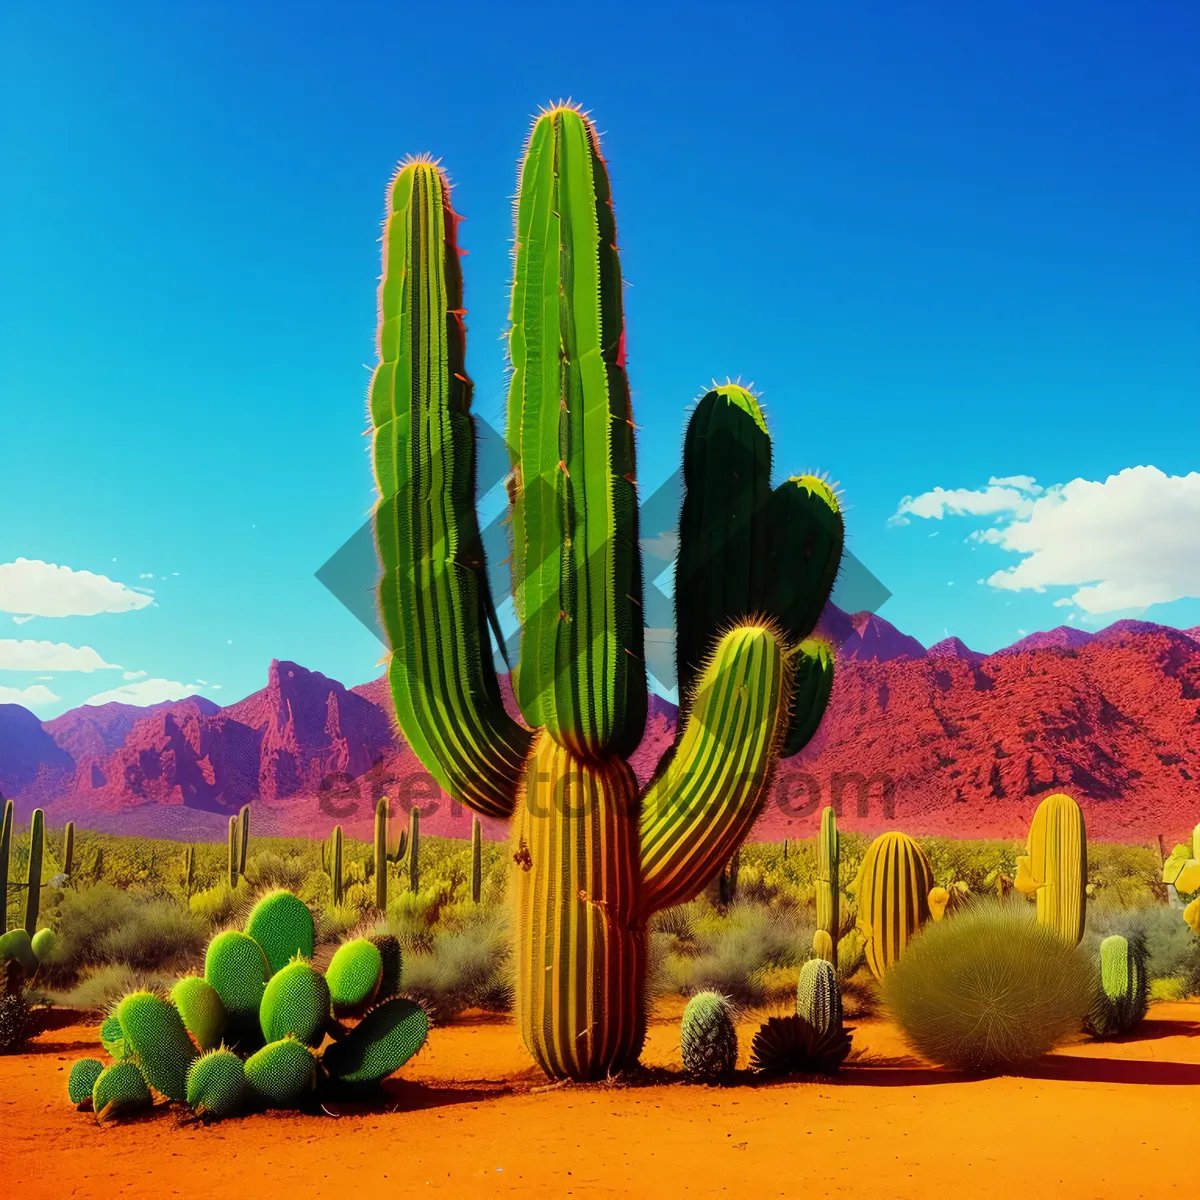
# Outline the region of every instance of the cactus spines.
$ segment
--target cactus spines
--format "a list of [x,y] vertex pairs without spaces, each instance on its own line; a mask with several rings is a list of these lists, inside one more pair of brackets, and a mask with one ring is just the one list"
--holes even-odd
[[1086,832],[1083,813],[1076,801],[1064,794],[1056,794],[1046,798],[1039,804],[1029,831],[1026,855],[1017,859],[1017,888],[1025,895],[1036,895],[1038,920],[1055,928],[1065,940],[1076,945],[1082,939],[1086,917],[1087,851]]
[[420,887],[419,853],[420,831],[420,811],[415,805],[410,809],[409,818],[408,844],[409,890],[414,893],[418,892]]
[[247,919],[244,932],[258,943],[272,971],[280,971],[297,955],[305,959],[311,959],[314,951],[315,933],[313,918],[308,906],[292,893],[280,888],[265,895],[256,904]]
[[843,1019],[843,1006],[835,969],[830,962],[823,959],[811,959],[802,965],[797,986],[796,1013],[822,1034],[841,1027]]
[[840,930],[840,839],[837,828],[835,811],[830,805],[823,808],[817,843],[816,904],[816,917],[818,929],[827,933],[830,941],[829,953],[819,955],[832,963],[836,963],[837,944]]
[[13,800],[9,799],[4,802],[3,816],[0,820],[0,935],[8,930],[8,907],[7,902],[9,870],[14,812]]
[[154,992],[143,991],[129,994],[121,1002],[116,1012],[123,1032],[128,1055],[136,1061],[147,1082],[162,1095],[174,1101],[186,1101],[186,1073],[197,1055],[179,1012],[171,1002]]
[[97,1077],[93,1086],[92,1105],[99,1123],[116,1116],[127,1115],[151,1107],[152,1099],[147,1083],[135,1061],[124,1059],[108,1066]]
[[234,1052],[222,1047],[203,1054],[192,1063],[187,1076],[187,1104],[200,1116],[223,1118],[235,1115],[243,1105],[246,1086],[244,1064]]
[[24,927],[31,937],[36,932],[40,903],[44,841],[44,814],[41,808],[34,810],[32,815],[27,880],[27,889]]
[[316,1074],[316,1060],[311,1049],[294,1038],[286,1037],[263,1046],[243,1064],[246,1083],[271,1106],[293,1107],[314,1089]]
[[228,1015],[220,995],[212,985],[200,976],[188,976],[179,980],[171,990],[170,997],[180,1015],[187,1030],[202,1051],[208,1051],[219,1045],[228,1023]]
[[91,1108],[93,1091],[96,1081],[105,1069],[105,1065],[101,1060],[94,1058],[85,1058],[76,1061],[73,1065],[68,1078],[68,1095],[71,1103],[82,1109]]
[[297,959],[275,973],[266,986],[260,1008],[260,1023],[265,1040],[269,1043],[290,1036],[310,1047],[319,1046],[331,1018],[330,990],[325,978],[306,961]]
[[70,877],[73,871],[75,826],[73,821],[68,821],[65,826],[63,838],[62,873]]
[[231,1040],[240,1040],[257,1032],[260,1004],[270,972],[270,966],[258,942],[243,932],[229,930],[218,934],[211,940],[206,952],[204,978],[220,995],[228,1016],[228,1028]]
[[366,938],[358,938],[342,944],[335,952],[325,973],[335,1013],[342,1015],[361,1011],[370,1005],[377,996],[383,978],[383,961],[379,948]]
[[322,1057],[323,1064],[331,1076],[344,1084],[368,1084],[377,1082],[396,1072],[417,1053],[424,1043],[428,1029],[428,1017],[420,1006],[405,998],[391,998],[372,1009],[346,1037],[330,1045]]
[[[513,817],[518,943],[516,1014],[529,1051],[550,1076],[594,1080],[637,1061],[644,1032],[643,984],[647,920],[654,912],[695,896],[737,850],[765,802],[775,762],[810,737],[824,707],[831,656],[809,638],[834,581],[841,550],[841,511],[827,484],[807,475],[770,490],[770,441],[756,397],[737,385],[714,386],[689,428],[684,454],[686,492],[679,561],[699,582],[676,588],[681,674],[686,680],[679,733],[642,799],[625,759],[642,739],[647,707],[633,419],[626,376],[621,274],[608,174],[593,123],[577,109],[560,104],[534,123],[520,168],[512,294],[508,418],[513,594],[522,637],[512,686],[524,725],[505,714],[488,644],[488,624],[497,629],[472,497],[474,454],[456,227],[445,178],[432,162],[407,162],[390,187],[380,299],[379,360],[369,396],[378,502],[373,525],[382,572],[377,601],[392,650],[389,677],[398,724],[419,759],[453,799],[488,817]],[[410,887],[417,889],[416,838],[410,836]],[[747,470],[744,479],[729,464],[732,439]]]
[[400,989],[402,974],[402,955],[399,940],[392,934],[378,934],[369,939],[380,953],[382,966],[381,978],[376,997],[377,1002],[396,996]]
[[477,905],[481,902],[482,884],[482,826],[478,815],[473,815],[472,820],[471,886],[471,895],[473,903]]
[[682,1060],[685,1072],[695,1078],[706,1081],[716,1081],[732,1072],[736,1065],[738,1049],[737,1035],[731,1005],[725,996],[710,991],[697,994],[690,999],[683,1015],[680,1032]]
[[1086,1023],[1088,1030],[1102,1039],[1123,1035],[1139,1023],[1146,1014],[1148,1003],[1148,983],[1145,951],[1140,941],[1131,942],[1123,936],[1113,934],[1100,943],[1100,984]]
[[933,885],[932,868],[924,852],[915,841],[902,833],[891,832],[880,835],[872,842],[864,858],[854,886],[858,897],[858,927],[864,940],[867,964],[877,979],[882,979],[887,970],[899,959],[906,945],[930,916],[928,895]]

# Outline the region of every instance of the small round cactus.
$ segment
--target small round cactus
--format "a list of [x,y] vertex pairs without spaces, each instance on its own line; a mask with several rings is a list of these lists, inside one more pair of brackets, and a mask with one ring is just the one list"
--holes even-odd
[[242,1061],[235,1053],[222,1047],[207,1053],[196,1059],[189,1069],[187,1077],[187,1103],[197,1114],[220,1118],[234,1115],[242,1107],[246,1085],[245,1071]]
[[257,941],[243,932],[231,930],[219,934],[212,939],[206,953],[204,979],[219,993],[228,1015],[230,1035],[240,1040],[249,1031],[257,1034],[259,1009],[270,970],[268,962]]
[[260,1009],[260,1022],[263,1035],[267,1042],[278,1041],[289,1035],[311,1047],[319,1046],[331,1016],[330,990],[324,977],[307,962],[299,958],[280,969],[267,984]]
[[346,1014],[362,1011],[372,1003],[379,990],[383,969],[382,957],[378,948],[364,937],[342,944],[335,953],[326,971],[326,976],[335,1013]]
[[52,954],[57,943],[57,937],[53,930],[46,928],[41,928],[31,938],[31,948],[40,963],[45,962]]
[[686,1007],[681,1024],[681,1045],[684,1069],[687,1074],[702,1080],[713,1081],[731,1073],[736,1065],[738,1049],[737,1037],[731,1005],[725,997],[710,991],[693,996]]
[[41,965],[33,949],[30,936],[26,929],[17,927],[0,936],[0,962],[11,960],[17,961],[27,976],[33,976]]
[[98,1121],[102,1122],[113,1116],[127,1115],[150,1107],[152,1100],[146,1081],[136,1063],[128,1059],[107,1066],[95,1080],[92,1095],[92,1104]]
[[89,1057],[76,1061],[72,1067],[68,1080],[68,1093],[71,1103],[81,1108],[91,1106],[93,1090],[97,1079],[105,1069],[105,1065],[101,1060]]
[[179,1012],[185,1026],[202,1051],[211,1050],[219,1044],[227,1023],[227,1014],[222,999],[214,987],[200,976],[188,976],[178,981],[171,992],[171,999]]
[[130,993],[121,1001],[117,1013],[123,1032],[127,1053],[135,1059],[145,1079],[157,1092],[174,1101],[185,1101],[187,1071],[196,1057],[196,1052],[178,1011],[170,1001],[152,991]]
[[324,1053],[322,1061],[331,1076],[346,1084],[370,1084],[380,1081],[398,1070],[416,1054],[424,1043],[428,1030],[428,1019],[424,1010],[410,1000],[396,997],[388,1000],[372,1010],[343,1040],[333,1043]]
[[311,960],[314,949],[314,923],[310,910],[297,896],[285,890],[277,890],[263,897],[251,911],[245,927],[245,933],[259,944],[273,972],[281,970],[296,956]]
[[247,1060],[244,1067],[246,1080],[252,1089],[270,1104],[281,1107],[290,1107],[295,1105],[314,1089],[316,1060],[311,1050],[300,1042],[290,1037],[267,1044]]

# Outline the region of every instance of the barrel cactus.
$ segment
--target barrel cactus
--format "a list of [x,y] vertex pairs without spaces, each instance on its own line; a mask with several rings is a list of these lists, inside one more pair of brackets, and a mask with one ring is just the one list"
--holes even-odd
[[698,993],[690,999],[685,1009],[681,1024],[681,1047],[684,1071],[696,1079],[713,1082],[729,1075],[737,1065],[738,1043],[732,1006],[727,998],[715,992]]
[[826,960],[815,958],[805,963],[801,969],[797,988],[796,1013],[822,1033],[841,1027],[843,1019],[843,1005],[835,968]]
[[382,569],[377,601],[391,651],[388,674],[398,725],[420,761],[449,795],[482,815],[515,820],[518,1027],[533,1058],[551,1078],[596,1079],[635,1064],[643,1044],[646,925],[652,913],[695,896],[737,848],[762,809],[778,757],[798,751],[816,728],[829,693],[834,662],[828,648],[811,637],[837,573],[844,538],[840,508],[830,486],[814,476],[795,476],[771,491],[771,442],[755,395],[732,383],[708,390],[690,418],[684,449],[685,489],[675,590],[682,721],[676,742],[643,795],[626,760],[642,739],[647,707],[633,418],[626,372],[621,273],[608,175],[595,127],[581,111],[558,105],[536,119],[520,169],[509,346],[512,370],[508,407],[513,590],[522,639],[513,680],[520,721],[505,712],[487,633],[497,627],[474,503],[475,446],[456,217],[445,175],[430,161],[406,162],[389,187],[380,291],[379,358],[368,397],[378,500],[373,527]]
[[928,858],[916,842],[903,833],[889,832],[876,837],[867,851],[852,889],[856,892],[858,905],[857,926],[865,944],[866,963],[877,979],[882,979],[887,970],[899,959],[906,945],[930,916],[928,895],[933,886],[933,874]]
[[1131,940],[1119,935],[1112,935],[1102,941],[1099,948],[1100,970],[1099,986],[1086,1023],[1089,1032],[1101,1039],[1116,1037],[1128,1032],[1144,1018],[1148,1005],[1148,982],[1145,951],[1140,939]]
[[1027,896],[1036,896],[1038,920],[1056,929],[1063,938],[1074,945],[1082,939],[1086,918],[1087,850],[1086,828],[1082,811],[1076,801],[1064,794],[1054,794],[1039,804],[1029,831],[1026,855],[1017,859],[1016,888]]
[[76,1061],[73,1065],[68,1078],[68,1095],[71,1103],[80,1108],[91,1107],[93,1091],[96,1081],[105,1069],[105,1065],[101,1060],[90,1057]]

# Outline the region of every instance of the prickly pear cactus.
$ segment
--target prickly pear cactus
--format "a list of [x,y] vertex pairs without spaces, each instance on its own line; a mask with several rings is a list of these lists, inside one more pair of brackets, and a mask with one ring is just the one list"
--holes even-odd
[[276,972],[268,983],[262,998],[260,1017],[262,1032],[267,1042],[274,1042],[290,1036],[310,1047],[319,1046],[332,1016],[330,990],[325,978],[306,961],[297,959]]
[[203,977],[189,976],[177,981],[171,992],[171,998],[187,1029],[202,1051],[210,1051],[219,1044],[228,1024],[228,1015],[219,993]]
[[192,1063],[187,1076],[187,1103],[198,1115],[223,1118],[235,1115],[243,1107],[246,1088],[245,1070],[242,1060],[232,1051],[222,1048],[203,1054]]
[[255,905],[246,922],[245,933],[259,944],[273,972],[281,970],[296,956],[312,960],[315,935],[313,917],[307,905],[293,894],[285,890],[277,890],[266,895]]
[[142,991],[129,994],[121,1001],[117,1013],[123,1032],[127,1054],[135,1060],[147,1082],[158,1092],[170,1100],[186,1101],[186,1073],[196,1057],[196,1052],[178,1011],[170,1001],[154,992]]
[[235,930],[229,930],[215,936],[209,943],[205,961],[205,980],[219,993],[228,1015],[228,1028],[231,1036],[240,1039],[250,1032],[257,1033],[259,1011],[270,969],[268,962],[257,941],[246,934]]
[[105,1069],[105,1065],[101,1060],[94,1058],[85,1058],[74,1062],[68,1080],[68,1095],[71,1103],[79,1107],[91,1107],[93,1091],[96,1081]]
[[397,1071],[417,1053],[424,1043],[428,1030],[428,1018],[421,1007],[405,998],[393,998],[376,1007],[342,1040],[331,1044],[323,1055],[322,1062],[329,1074],[344,1084],[359,1085],[378,1082]]
[[337,949],[325,973],[335,1014],[346,1015],[361,1011],[371,1004],[379,992],[383,974],[383,960],[379,949],[367,938],[359,938],[343,944]]
[[128,1058],[106,1067],[96,1079],[93,1087],[92,1104],[98,1122],[103,1122],[111,1117],[127,1115],[149,1108],[153,1100],[145,1079],[136,1063]]
[[310,1048],[295,1039],[289,1037],[268,1044],[251,1056],[244,1065],[245,1079],[256,1094],[273,1106],[284,1107],[294,1106],[313,1090],[315,1084],[316,1060]]
[[380,953],[382,965],[382,975],[376,998],[381,1001],[395,996],[400,991],[402,972],[402,957],[400,943],[393,934],[378,934],[369,939]]

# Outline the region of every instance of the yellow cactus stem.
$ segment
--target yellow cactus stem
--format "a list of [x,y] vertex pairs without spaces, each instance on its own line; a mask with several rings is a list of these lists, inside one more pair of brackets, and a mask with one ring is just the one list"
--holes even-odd
[[1022,895],[1028,898],[1034,897],[1039,889],[1043,887],[1044,883],[1035,879],[1032,873],[1030,856],[1019,856],[1016,860],[1017,875],[1012,884]]
[[1175,883],[1176,890],[1181,894],[1186,895],[1200,890],[1200,861],[1191,858],[1183,867],[1176,878]]
[[932,868],[925,853],[913,839],[900,832],[888,832],[876,838],[866,852],[854,886],[858,899],[858,927],[864,939],[867,964],[877,979],[882,979],[887,970],[900,958],[907,944],[930,916],[928,896],[933,886]]
[[1086,915],[1087,852],[1086,830],[1082,810],[1074,799],[1064,794],[1055,794],[1044,799],[1036,810],[1027,841],[1027,859],[1018,859],[1018,886],[1026,895],[1030,894],[1022,886],[1022,875],[1028,875],[1035,885],[1038,921],[1056,929],[1066,941],[1076,945],[1082,939]]
[[938,886],[931,889],[928,895],[928,902],[931,916],[934,921],[940,921],[944,916],[950,900],[950,893],[946,888]]
[[836,967],[837,962],[834,944],[831,936],[826,929],[816,929],[813,938],[813,956],[830,963]]
[[1183,918],[1186,924],[1196,933],[1200,936],[1200,898],[1197,898],[1188,904],[1183,913]]

